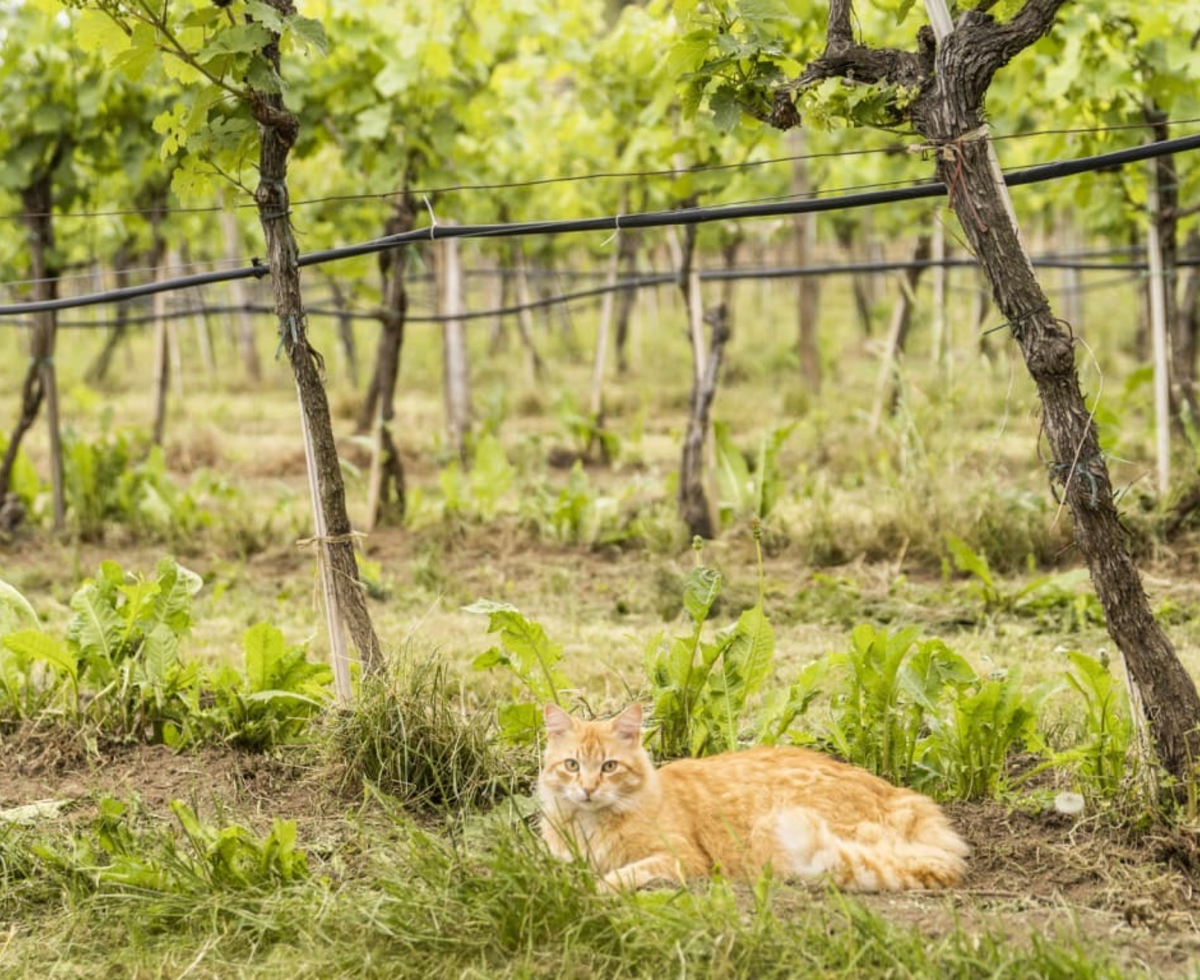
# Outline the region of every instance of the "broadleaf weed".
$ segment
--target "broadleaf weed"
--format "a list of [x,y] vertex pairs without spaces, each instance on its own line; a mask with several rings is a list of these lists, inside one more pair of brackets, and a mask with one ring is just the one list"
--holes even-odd
[[1092,657],[1080,651],[1071,650],[1066,653],[1069,664],[1065,680],[1083,702],[1082,739],[1076,745],[1053,755],[1053,764],[1073,769],[1083,789],[1107,797],[1112,797],[1120,790],[1127,776],[1129,753],[1133,731],[1125,689],[1112,674],[1107,656]]
[[[718,633],[714,643],[703,640],[704,629],[722,588],[722,576],[715,570],[699,564],[700,545],[694,542],[697,564],[684,583],[683,607],[691,621],[689,633],[668,639],[658,636],[647,648],[645,663],[653,704],[648,742],[661,758],[710,754],[737,748],[742,740],[744,726],[749,726],[748,707],[764,685],[773,667],[775,646],[774,633],[764,609],[761,548],[758,553],[760,583],[758,603],[742,612],[735,624]],[[754,522],[756,548],[759,543],[759,525]]]
[[537,703],[562,704],[566,692],[572,685],[558,665],[563,657],[562,646],[551,641],[540,624],[527,618],[511,605],[487,600],[478,600],[463,611],[489,616],[488,633],[500,633],[500,644],[475,658],[473,668],[477,670],[506,669],[519,681],[518,690],[532,697],[536,703],[515,702],[502,705],[499,714],[502,738],[515,742],[527,742],[535,739],[542,723]]

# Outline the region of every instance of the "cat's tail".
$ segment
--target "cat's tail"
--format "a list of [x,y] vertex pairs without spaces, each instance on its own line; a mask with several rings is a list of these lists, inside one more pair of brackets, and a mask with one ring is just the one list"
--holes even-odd
[[819,812],[802,807],[785,809],[777,815],[776,833],[788,861],[790,874],[810,880],[827,876],[843,889],[858,891],[934,890],[953,886],[963,878],[969,849],[933,802],[922,800],[925,806],[892,815],[898,819],[886,825],[872,822],[859,823],[850,834],[837,834]]

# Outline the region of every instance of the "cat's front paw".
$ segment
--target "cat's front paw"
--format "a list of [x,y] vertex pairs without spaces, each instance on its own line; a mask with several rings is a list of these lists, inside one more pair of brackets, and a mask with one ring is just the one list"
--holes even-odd
[[599,878],[597,882],[598,891],[602,894],[616,894],[628,890],[628,886],[624,884],[619,876],[617,870],[606,874]]
[[600,880],[600,891],[609,893],[630,892],[650,887],[661,888],[680,888],[684,883],[684,877],[681,869],[672,862],[651,859],[646,861],[636,862],[607,872]]

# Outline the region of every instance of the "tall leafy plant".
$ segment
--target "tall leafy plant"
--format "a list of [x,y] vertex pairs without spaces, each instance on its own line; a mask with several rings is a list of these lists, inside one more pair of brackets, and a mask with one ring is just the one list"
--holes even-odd
[[777,427],[760,439],[758,450],[751,460],[733,443],[728,424],[715,421],[713,427],[716,449],[716,464],[722,516],[725,521],[739,515],[748,515],[761,519],[767,517],[773,509],[783,485],[783,475],[779,463],[780,451],[795,427],[795,422]]
[[981,677],[963,658],[938,639],[921,640],[915,627],[893,633],[864,624],[852,631],[850,650],[827,655],[825,668],[831,692],[825,735],[834,750],[850,761],[898,783],[915,784],[963,799],[994,795],[1003,785],[1010,755],[1017,746],[1040,750],[1044,748],[1036,725],[1039,707],[1055,686],[1051,683],[1026,692],[1016,671]]
[[220,666],[205,678],[214,704],[205,714],[207,728],[233,745],[256,752],[299,737],[311,721],[329,702],[332,673],[328,665],[308,661],[304,646],[287,645],[282,632],[271,624],[258,622],[243,634],[244,668],[241,672],[227,665]]
[[661,758],[708,754],[738,748],[750,701],[761,691],[774,663],[775,636],[764,610],[760,555],[760,580],[759,601],[740,615],[736,623],[718,632],[712,640],[704,639],[704,628],[723,586],[720,572],[697,564],[686,580],[682,604],[690,622],[688,632],[669,638],[659,635],[646,651],[646,670],[653,704],[648,742]]
[[488,633],[499,633],[500,643],[477,657],[472,664],[475,670],[504,669],[513,675],[518,684],[514,694],[532,696],[533,702],[523,699],[500,703],[498,717],[502,737],[515,742],[530,741],[535,738],[543,723],[539,704],[551,702],[561,704],[571,683],[558,665],[564,656],[561,645],[550,640],[540,624],[526,617],[510,604],[478,599],[463,611],[489,616]]
[[78,671],[76,661],[62,642],[40,630],[37,613],[19,590],[0,579],[0,720],[16,720],[32,718],[51,708],[71,716],[78,703]]
[[102,561],[96,577],[87,581],[69,601],[73,615],[68,625],[66,644],[78,664],[80,678],[86,678],[97,691],[89,706],[101,728],[118,737],[148,737],[153,741],[175,741],[188,713],[185,693],[198,677],[198,665],[184,664],[179,655],[180,640],[191,631],[193,598],[203,584],[199,576],[168,557],[159,561],[154,578],[129,575],[114,561]]
[[1132,727],[1124,685],[1112,674],[1107,655],[1092,657],[1080,651],[1068,651],[1066,655],[1069,663],[1066,679],[1071,688],[1081,699],[1083,707],[1081,740],[1075,745],[1055,755],[1054,764],[1067,766],[1075,771],[1083,788],[1104,796],[1112,796],[1120,789],[1128,773],[1129,755],[1132,739]]

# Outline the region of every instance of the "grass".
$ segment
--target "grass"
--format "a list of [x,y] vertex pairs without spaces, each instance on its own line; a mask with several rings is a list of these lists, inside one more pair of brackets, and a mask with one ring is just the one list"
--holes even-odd
[[600,896],[588,874],[547,857],[524,824],[493,821],[467,844],[405,825],[367,834],[358,842],[367,855],[357,875],[315,875],[290,885],[183,896],[125,889],[99,890],[64,907],[51,900],[25,905],[0,946],[0,970],[6,980],[97,975],[233,977],[665,977],[781,978],[798,976],[1015,978],[1040,977],[1132,977],[1140,973],[1089,947],[1084,934],[1013,939],[996,927],[981,934],[955,926],[939,931],[907,928],[851,898],[761,881],[750,889],[718,884],[695,892],[650,892],[631,897]]
[[478,707],[470,708],[454,698],[446,665],[432,656],[416,662],[410,655],[388,665],[386,677],[366,679],[360,687],[358,699],[351,710],[337,710],[332,716],[327,738],[329,760],[343,793],[377,789],[406,808],[416,811],[450,813],[485,805],[512,791],[520,779],[511,760],[494,745],[492,712]]

